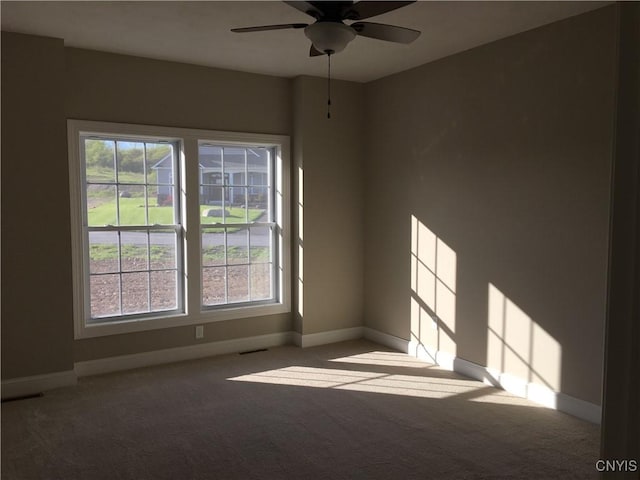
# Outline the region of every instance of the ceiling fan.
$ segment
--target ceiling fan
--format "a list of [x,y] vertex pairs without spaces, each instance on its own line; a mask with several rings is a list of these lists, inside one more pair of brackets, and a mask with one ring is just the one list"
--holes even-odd
[[[236,28],[230,31],[239,33],[286,29],[304,29],[305,34],[312,42],[309,56],[331,55],[342,51],[357,35],[387,41],[407,44],[417,39],[421,32],[413,29],[384,24],[359,21],[372,17],[383,14],[416,2],[413,1],[310,1],[284,1],[290,6],[314,18],[315,22],[311,24],[297,23]],[[343,21],[354,21],[346,25]]]

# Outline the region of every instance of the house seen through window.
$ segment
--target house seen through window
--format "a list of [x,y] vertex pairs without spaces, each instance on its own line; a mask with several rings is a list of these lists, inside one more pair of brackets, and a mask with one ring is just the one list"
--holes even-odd
[[268,148],[221,146],[204,143],[199,146],[202,270],[202,304],[208,306],[237,302],[260,301],[273,299],[274,269],[273,246],[276,235],[276,225],[272,218],[273,192],[271,181],[274,150]]

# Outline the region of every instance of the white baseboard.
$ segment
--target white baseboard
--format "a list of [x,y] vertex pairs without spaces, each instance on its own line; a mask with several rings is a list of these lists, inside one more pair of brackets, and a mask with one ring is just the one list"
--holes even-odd
[[369,328],[365,328],[365,338],[408,354],[417,358],[480,381],[486,384],[501,388],[517,396],[528,399],[543,406],[569,414],[596,424],[600,424],[602,411],[601,406],[555,391],[543,385],[532,383],[525,380],[475,363],[458,357],[449,353],[430,349],[419,342],[409,341]]
[[368,327],[364,327],[364,338],[366,339],[399,351],[404,353],[408,353],[408,348],[409,342],[405,340],[395,336],[381,332],[377,330]]
[[75,373],[79,377],[101,374],[132,369],[176,362],[201,358],[217,355],[234,353],[292,344],[292,332],[287,332],[277,333],[188,346],[106,358],[75,363]]
[[68,371],[56,372],[52,373],[4,380],[1,383],[1,399],[7,399],[37,394],[49,390],[61,387],[76,385],[77,381],[77,377],[74,371],[70,370]]
[[298,333],[294,333],[294,345],[304,348],[322,345],[363,338],[364,334],[364,327],[354,327],[344,329],[334,330],[304,335]]

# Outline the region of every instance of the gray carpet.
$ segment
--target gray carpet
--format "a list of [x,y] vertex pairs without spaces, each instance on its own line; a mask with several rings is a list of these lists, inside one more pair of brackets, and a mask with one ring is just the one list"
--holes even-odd
[[594,464],[599,455],[599,427],[564,414],[546,409],[498,390],[365,341],[354,341],[307,349],[284,347],[243,355],[231,355],[81,379],[78,386],[50,391],[43,397],[2,404],[2,479],[109,479],[546,479],[597,478]]

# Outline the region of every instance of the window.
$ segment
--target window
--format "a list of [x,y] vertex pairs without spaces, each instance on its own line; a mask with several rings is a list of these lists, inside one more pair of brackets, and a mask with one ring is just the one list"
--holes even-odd
[[288,185],[288,137],[242,134],[69,120],[69,135],[74,281],[74,310],[76,338],[81,338],[283,312],[289,311]]
[[[89,322],[107,321],[111,318],[155,312],[174,312],[182,309],[181,253],[182,223],[177,200],[175,178],[177,145],[165,140],[150,142],[135,138],[91,135],[80,135],[80,156],[85,185],[83,203],[84,234],[88,248],[85,254],[89,272],[88,298]],[[159,172],[155,165],[162,162],[166,167],[167,172]]]
[[274,301],[275,270],[273,245],[277,242],[277,225],[274,221],[272,180],[275,148],[217,145],[201,142],[199,148],[201,224],[202,304],[207,307],[236,303]]

